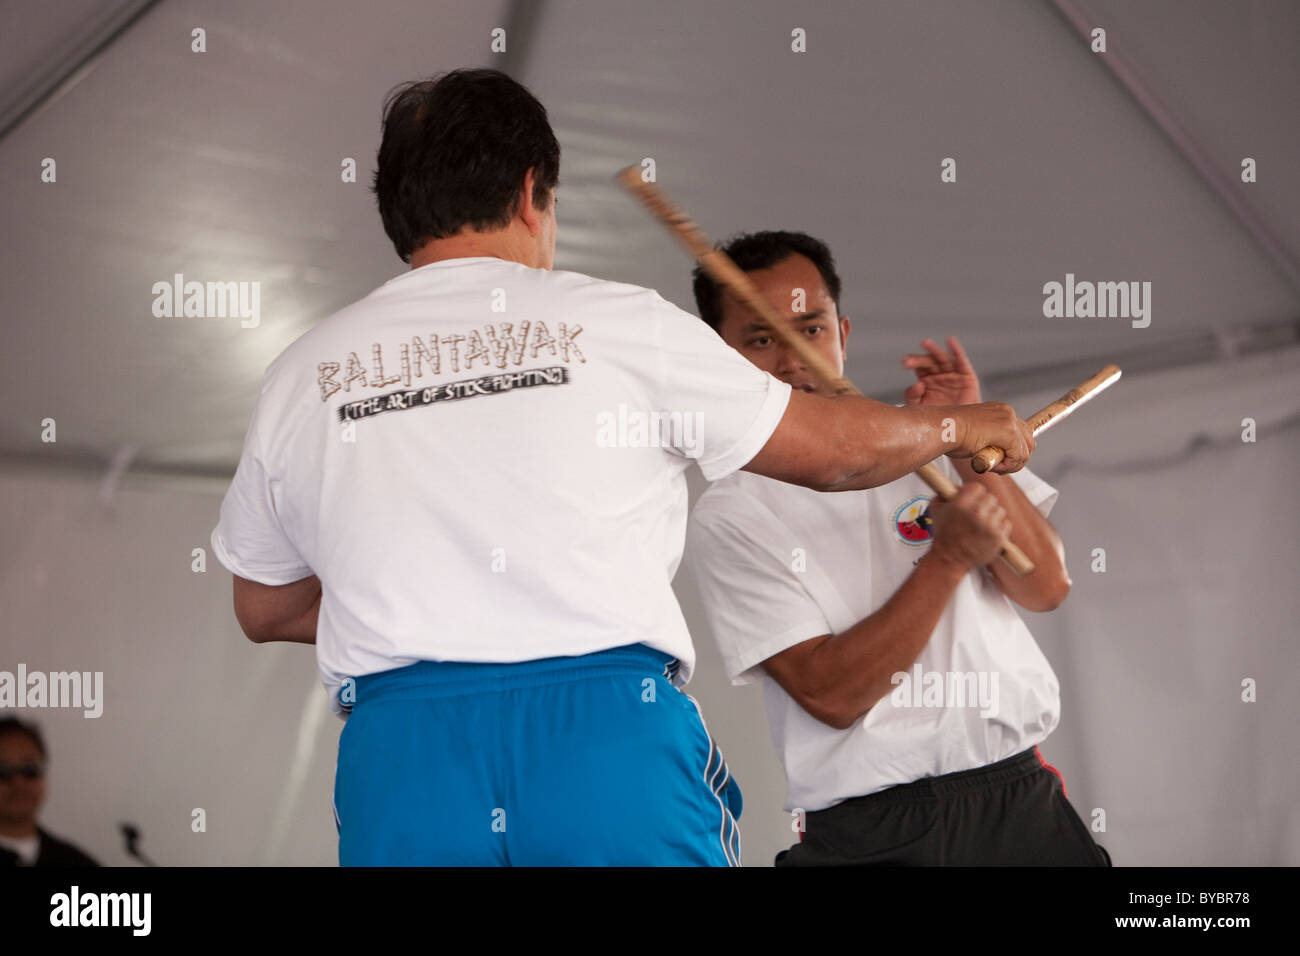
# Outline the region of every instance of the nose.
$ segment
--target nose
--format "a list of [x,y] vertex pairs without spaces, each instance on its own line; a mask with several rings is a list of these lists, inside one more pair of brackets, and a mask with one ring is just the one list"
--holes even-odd
[[784,345],[778,345],[778,353],[777,370],[778,374],[797,374],[806,371],[805,366],[796,353]]

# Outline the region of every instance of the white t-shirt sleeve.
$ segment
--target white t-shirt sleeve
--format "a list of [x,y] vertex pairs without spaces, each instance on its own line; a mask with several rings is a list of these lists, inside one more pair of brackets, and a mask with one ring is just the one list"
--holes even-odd
[[[1006,477],[1015,482],[1027,499],[1037,508],[1044,518],[1048,517],[1059,496],[1058,490],[1040,478],[1027,468],[1022,469]],[[960,486],[962,481],[951,459],[947,455],[935,460],[942,470],[952,481]]]
[[267,472],[265,458],[260,450],[259,417],[264,408],[266,394],[264,390],[259,396],[245,440],[240,461],[230,487],[221,505],[219,520],[211,535],[211,544],[218,561],[235,575],[270,586],[284,585],[310,576],[313,572],[286,534],[277,513],[274,494],[279,482]]
[[698,588],[706,619],[721,654],[728,678],[737,685],[756,681],[760,663],[798,643],[833,632],[825,615],[803,584],[803,573],[794,569],[796,543],[783,524],[760,505],[737,512],[697,507],[689,522],[685,552],[687,569]]
[[695,460],[706,478],[713,482],[725,477],[748,463],[768,441],[783,416],[790,397],[791,387],[753,365],[725,342],[702,320],[678,308],[654,293],[656,349],[660,373],[659,412],[689,414],[696,420],[694,429],[680,431],[693,437],[691,443],[679,442],[669,450]]
[[1037,476],[1027,468],[1023,468],[1007,477],[1016,483],[1031,503],[1037,508],[1044,518],[1048,517],[1059,496],[1058,490]]

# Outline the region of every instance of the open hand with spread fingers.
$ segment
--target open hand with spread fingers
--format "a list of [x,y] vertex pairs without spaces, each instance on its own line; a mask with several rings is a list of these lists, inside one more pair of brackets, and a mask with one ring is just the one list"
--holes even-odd
[[982,401],[979,381],[975,371],[957,338],[949,336],[947,343],[951,352],[941,349],[934,340],[927,338],[921,342],[926,354],[908,354],[902,360],[902,365],[915,371],[918,381],[906,390],[904,398],[906,405],[955,405],[974,404]]

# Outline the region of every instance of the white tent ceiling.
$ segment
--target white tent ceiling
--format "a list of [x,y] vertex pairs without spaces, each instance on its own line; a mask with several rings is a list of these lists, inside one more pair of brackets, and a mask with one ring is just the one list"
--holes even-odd
[[[831,244],[845,281],[842,310],[856,320],[848,372],[866,392],[894,396],[907,381],[897,361],[925,335],[959,334],[989,383],[1025,382],[1047,369],[1064,388],[1071,372],[1114,358],[1150,366],[1262,325],[1294,340],[1300,298],[1293,250],[1300,249],[1300,7],[1288,2],[1072,2],[1107,33],[1110,53],[1128,64],[1279,240],[1271,256],[1050,2],[737,3],[637,2],[271,2],[41,3],[5,2],[0,61],[4,238],[0,454],[9,460],[98,466],[126,448],[140,469],[220,474],[233,470],[264,366],[306,328],[406,268],[390,250],[368,190],[384,93],[399,81],[462,66],[498,66],[520,79],[547,105],[563,149],[557,267],[654,287],[690,311],[689,262],[660,228],[610,181],[617,168],[653,156],[661,185],[715,238],[768,227],[806,230]],[[1143,330],[1117,319],[1046,320],[1041,286],[1068,273],[1083,279],[1152,282],[1152,324]],[[261,326],[244,330],[237,319],[158,319],[152,313],[152,285],[181,272],[187,279],[261,282]],[[1258,183],[1235,182],[1244,156],[1258,160]],[[340,182],[342,158],[357,159],[359,183]],[[41,444],[41,420],[58,421],[57,446]],[[940,183],[940,160],[957,159],[958,182]],[[505,55],[489,51],[492,28],[508,29]],[[57,159],[57,183],[40,182],[43,158]],[[808,53],[790,52],[793,28],[806,29]],[[193,28],[206,30],[207,53],[190,52]]]

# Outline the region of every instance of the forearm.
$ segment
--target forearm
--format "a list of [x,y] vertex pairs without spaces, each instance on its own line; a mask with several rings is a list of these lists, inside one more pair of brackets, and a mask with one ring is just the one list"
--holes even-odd
[[1033,451],[1033,437],[1008,405],[996,403],[970,404],[962,406],[914,405],[895,407],[854,394],[829,397],[793,391],[779,423],[761,450],[743,467],[746,471],[821,491],[860,490],[886,484],[915,471],[942,455],[969,456],[990,443],[1007,449],[1005,460],[996,467],[1002,472],[1019,470]]
[[233,580],[235,613],[243,631],[254,642],[284,641],[314,644],[322,591],[319,578],[313,575],[285,585],[271,586],[248,580],[235,575]]
[[820,697],[833,725],[847,729],[892,690],[892,675],[910,668],[928,641],[953,594],[969,570],[932,552],[923,556],[907,579],[879,610],[841,633],[824,641],[812,654],[809,683],[821,688]]
[[315,644],[320,604],[322,595],[318,585],[315,599],[309,607],[297,616],[284,622],[271,632],[271,636],[264,637],[263,641],[282,641],[309,644]]
[[1065,566],[1063,545],[1055,529],[1029,500],[1014,481],[1005,476],[988,473],[976,474],[969,459],[954,460],[954,465],[963,483],[977,482],[998,499],[1012,524],[1014,541],[1028,556],[1034,565],[1034,571],[1022,577],[1016,574],[1004,561],[998,560],[987,566],[1005,596],[1029,610],[1038,611],[1052,610],[1062,602],[1070,589],[1070,580]]
[[915,471],[937,458],[960,447],[959,440],[963,433],[962,408],[954,406],[914,406],[896,407],[859,396],[846,395],[827,399],[831,429],[829,445],[838,461],[853,463],[832,475],[826,491],[860,490],[886,484]]

